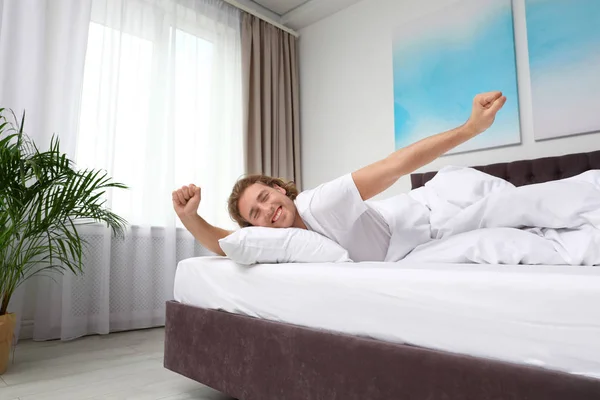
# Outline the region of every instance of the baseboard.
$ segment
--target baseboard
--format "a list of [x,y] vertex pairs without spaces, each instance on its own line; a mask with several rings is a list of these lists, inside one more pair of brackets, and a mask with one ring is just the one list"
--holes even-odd
[[21,322],[21,326],[19,334],[19,340],[24,340],[31,339],[33,338],[34,326],[34,321],[32,320],[25,320]]

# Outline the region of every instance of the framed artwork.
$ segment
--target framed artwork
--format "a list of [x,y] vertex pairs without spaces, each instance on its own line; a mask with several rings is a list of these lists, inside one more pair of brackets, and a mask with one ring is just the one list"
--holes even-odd
[[585,133],[600,131],[600,0],[525,0],[529,59],[531,82],[534,131],[535,141]]
[[498,90],[502,91],[507,98],[505,106],[498,114],[494,125],[484,133],[456,148],[451,153],[464,152],[517,144],[521,142],[517,85],[517,76],[512,8],[511,0],[465,0],[436,13],[428,15],[395,30],[393,41],[395,144],[396,149],[404,147],[421,139],[459,126],[466,122],[471,112],[473,98],[477,93]]

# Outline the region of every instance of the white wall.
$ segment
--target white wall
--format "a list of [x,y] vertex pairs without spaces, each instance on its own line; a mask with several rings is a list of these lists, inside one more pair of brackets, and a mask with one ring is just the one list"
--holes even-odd
[[[457,0],[364,0],[340,12],[300,31],[301,132],[303,187],[310,188],[384,157],[394,150],[392,35],[394,30],[402,24],[452,4]],[[445,165],[483,165],[491,163],[583,152],[600,149],[600,134],[590,134],[539,142],[534,142],[526,35],[524,0],[513,0],[517,54],[522,140],[521,145],[442,157],[422,170],[436,170]],[[406,176],[381,197],[410,190],[410,179]]]

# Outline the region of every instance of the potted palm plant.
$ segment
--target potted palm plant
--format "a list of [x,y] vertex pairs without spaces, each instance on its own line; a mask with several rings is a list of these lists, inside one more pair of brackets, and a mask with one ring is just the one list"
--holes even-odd
[[6,110],[0,107],[0,374],[4,373],[8,363],[15,323],[15,315],[7,312],[11,297],[18,286],[31,277],[42,272],[63,272],[81,273],[85,242],[78,233],[78,225],[88,223],[102,223],[111,228],[115,235],[122,236],[127,222],[105,207],[105,191],[110,188],[126,188],[123,184],[113,182],[103,170],[77,170],[71,160],[60,151],[58,138],[53,136],[48,150],[40,151],[32,140],[23,133],[25,113],[19,124],[12,113],[14,124],[6,118]]

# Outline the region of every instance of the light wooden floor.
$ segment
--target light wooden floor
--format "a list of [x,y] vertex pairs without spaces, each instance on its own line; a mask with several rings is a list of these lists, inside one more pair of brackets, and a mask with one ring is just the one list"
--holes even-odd
[[0,376],[0,400],[82,400],[86,399],[103,400],[131,399],[160,400],[230,400],[230,398],[198,383],[166,370],[162,365],[164,329],[159,329],[112,334],[105,336],[91,336],[67,342],[54,341],[50,342],[23,341],[18,344],[15,355],[15,362],[4,375]]

